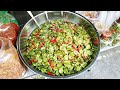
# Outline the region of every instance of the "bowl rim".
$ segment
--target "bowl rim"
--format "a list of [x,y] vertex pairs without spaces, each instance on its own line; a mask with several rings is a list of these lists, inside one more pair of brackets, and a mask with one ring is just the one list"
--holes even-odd
[[[98,45],[98,49],[97,53],[92,62],[83,69],[80,71],[76,73],[70,75],[64,76],[51,76],[43,73],[31,67],[26,61],[23,57],[20,50],[20,43],[19,45],[20,41],[20,36],[22,31],[28,24],[30,22],[33,20],[32,18],[26,23],[19,33],[17,39],[17,44],[16,42],[17,47],[17,51],[19,56],[21,60],[27,68],[31,70],[37,74],[41,75],[45,77],[54,79],[57,78],[55,79],[60,79],[65,78],[63,79],[67,78],[71,78],[75,77],[84,73],[89,69],[92,67],[95,62],[96,60],[97,62],[97,58],[100,52],[100,38],[98,32],[96,28],[92,23],[92,22],[82,15],[75,12],[74,13],[69,11],[62,11],[65,12],[70,13],[75,15],[83,19],[89,23],[90,23],[90,24],[95,30],[97,35],[98,41],[99,42]],[[43,14],[46,14],[44,13],[45,12],[41,13],[35,16],[35,18]],[[59,12],[57,11],[47,11],[50,12]]]

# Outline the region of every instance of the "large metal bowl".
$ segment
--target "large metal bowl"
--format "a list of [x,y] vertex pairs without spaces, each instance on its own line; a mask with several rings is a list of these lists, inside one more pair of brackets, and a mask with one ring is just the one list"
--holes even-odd
[[[41,72],[33,68],[29,65],[25,59],[22,54],[22,52],[24,52],[25,47],[27,38],[28,38],[32,31],[36,29],[37,28],[38,28],[34,21],[32,20],[34,19],[30,19],[25,25],[21,31],[18,37],[17,48],[19,55],[25,65],[30,69],[38,74],[42,75],[46,77],[53,78],[73,78],[73,77],[81,74],[89,69],[93,64],[95,62],[100,50],[100,41],[98,33],[96,29],[92,23],[84,17],[81,15],[71,12],[67,11],[63,11],[63,14],[61,14],[61,11],[50,11],[47,13],[48,15],[49,20],[63,19],[68,20],[74,23],[79,23],[84,26],[88,26],[92,28],[93,29],[92,33],[93,32],[97,35],[99,43],[98,41],[98,51],[96,55],[92,61],[93,62],[89,63],[89,65],[81,71],[72,75],[64,76],[50,76],[46,74],[44,74]],[[45,22],[47,22],[46,14],[44,12],[40,14],[39,13],[36,17],[35,15],[35,18],[37,21],[39,25]],[[92,36],[91,37],[92,39]]]

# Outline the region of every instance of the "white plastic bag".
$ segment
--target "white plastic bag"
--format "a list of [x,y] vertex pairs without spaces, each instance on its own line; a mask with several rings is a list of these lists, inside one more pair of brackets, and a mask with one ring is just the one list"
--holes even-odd
[[105,23],[105,30],[109,31],[109,30],[113,23],[114,22],[118,19],[119,19],[120,15],[120,11],[108,11],[107,17]]
[[105,24],[105,23],[107,16],[108,12],[106,11],[100,11],[99,17],[98,20],[100,22],[103,24]]
[[99,18],[98,16],[98,21],[94,23],[94,24],[97,29],[100,35],[101,34],[104,32],[109,32],[110,30],[111,25],[112,27],[113,22],[115,22],[120,16],[120,11],[100,11]]

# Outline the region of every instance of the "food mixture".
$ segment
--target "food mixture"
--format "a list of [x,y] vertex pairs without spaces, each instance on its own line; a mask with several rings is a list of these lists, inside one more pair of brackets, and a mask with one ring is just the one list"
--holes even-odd
[[41,24],[40,29],[37,29],[32,32],[28,39],[26,43],[26,49],[23,55],[28,63],[29,64],[35,69],[45,74],[47,74],[53,76],[65,76],[74,74],[81,71],[82,70],[94,59],[98,51],[98,40],[97,35],[88,28],[87,31],[84,27],[77,24],[72,23],[68,21],[62,20],[53,20],[53,21],[42,23],[44,24]]

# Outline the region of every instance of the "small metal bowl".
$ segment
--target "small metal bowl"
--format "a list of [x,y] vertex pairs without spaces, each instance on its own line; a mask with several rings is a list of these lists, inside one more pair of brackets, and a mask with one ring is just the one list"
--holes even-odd
[[[37,21],[39,25],[48,21],[48,19],[51,20],[62,19],[69,20],[71,22],[75,23],[79,23],[84,26],[88,26],[92,28],[94,33],[97,35],[98,41],[98,51],[96,55],[92,61],[91,63],[82,70],[79,72],[71,75],[63,76],[51,76],[43,73],[33,68],[29,65],[25,59],[22,54],[22,51],[23,53],[25,48],[26,42],[26,41],[31,33],[33,33],[31,32],[37,28],[37,26],[33,20],[34,19],[31,19],[28,21],[20,32],[19,36],[18,37],[17,47],[18,53],[24,64],[30,69],[40,75],[42,75],[49,78],[55,78],[59,79],[60,77],[60,79],[65,78],[72,78],[76,76],[81,74],[89,69],[93,64],[95,62],[100,50],[100,40],[99,35],[96,29],[92,23],[87,19],[81,15],[79,14],[74,13],[69,11],[63,11],[61,15],[61,11],[49,11],[47,14],[48,14],[48,18],[46,18],[46,15],[44,12],[35,16],[35,18]],[[92,36],[91,37],[92,39]]]

